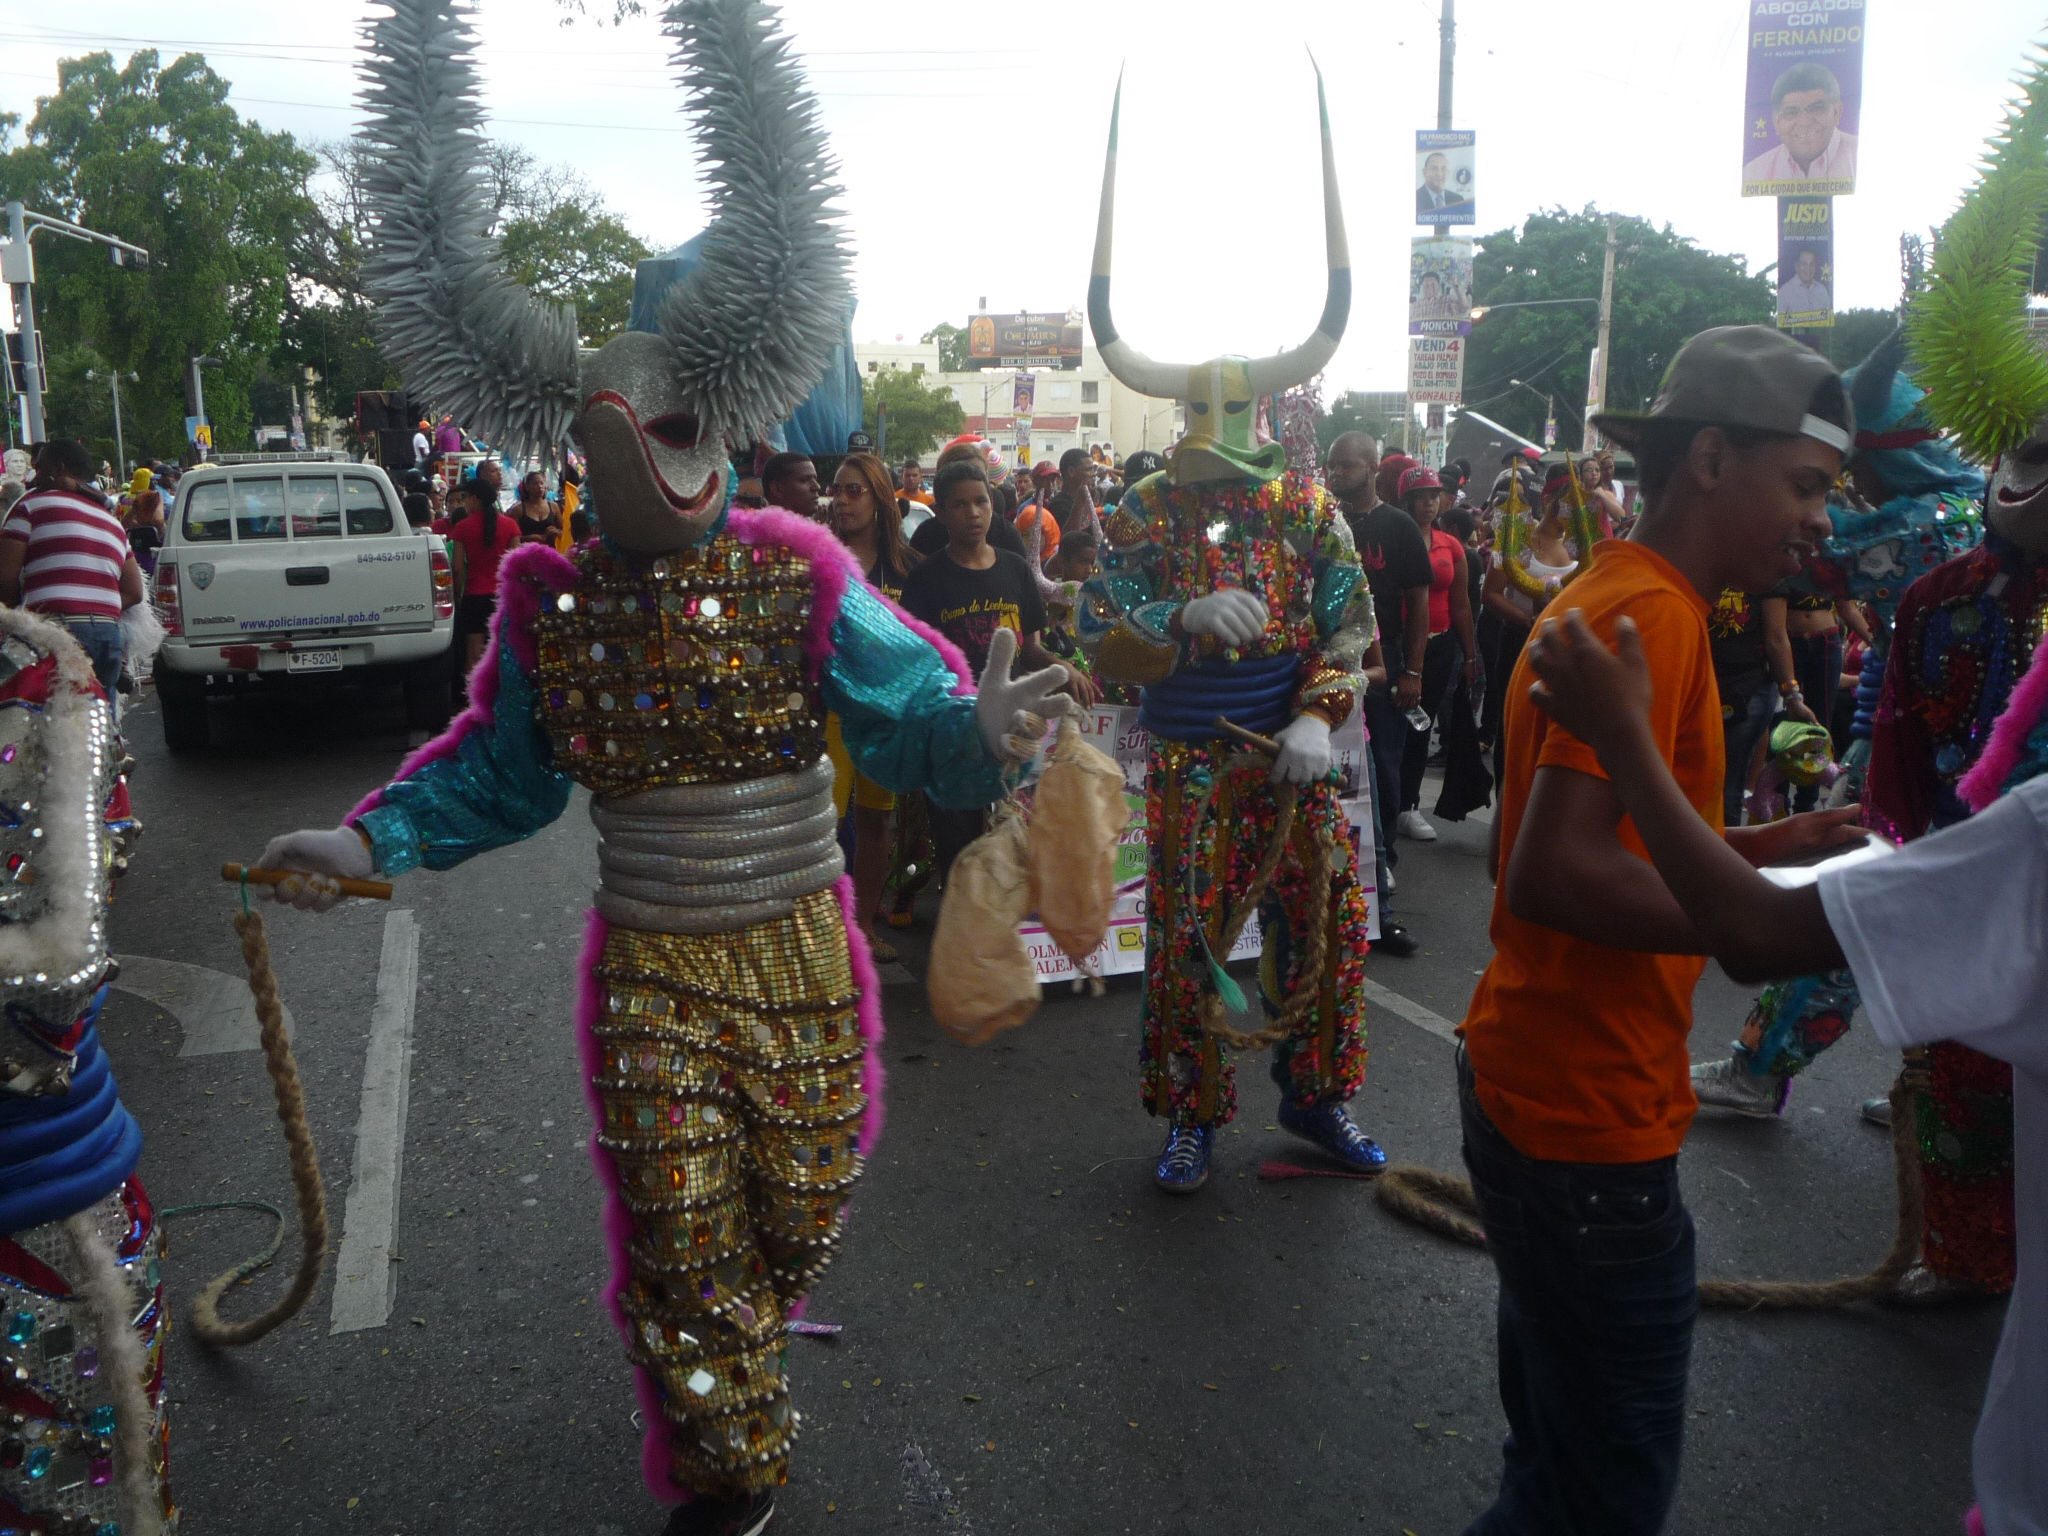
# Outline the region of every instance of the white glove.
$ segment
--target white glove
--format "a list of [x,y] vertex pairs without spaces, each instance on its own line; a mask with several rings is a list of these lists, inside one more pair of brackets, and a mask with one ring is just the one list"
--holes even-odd
[[1058,692],[1069,682],[1066,668],[1057,665],[1012,679],[1010,674],[1018,642],[1016,631],[1004,628],[993,633],[976,698],[977,723],[984,743],[992,755],[1003,761],[1023,761],[1031,755],[1046,730],[1046,718],[1062,716],[1073,706],[1073,700]]
[[270,888],[276,901],[304,910],[325,912],[341,898],[337,878],[367,879],[375,873],[371,852],[355,828],[346,826],[325,830],[302,830],[272,839],[265,848],[256,867],[293,872]]
[[1249,645],[1263,633],[1270,617],[1266,604],[1256,596],[1239,588],[1223,588],[1188,601],[1180,610],[1180,624],[1184,634],[1214,636],[1233,648]]
[[1271,781],[1306,786],[1318,781],[1328,774],[1332,766],[1331,727],[1322,717],[1313,713],[1302,713],[1279,732],[1275,738],[1282,749],[1271,770]]

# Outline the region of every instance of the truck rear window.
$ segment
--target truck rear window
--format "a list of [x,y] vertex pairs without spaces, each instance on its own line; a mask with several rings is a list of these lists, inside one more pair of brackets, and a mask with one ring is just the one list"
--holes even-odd
[[281,477],[237,478],[231,483],[236,542],[282,540],[286,535],[284,487]]
[[341,521],[336,478],[332,475],[295,475],[288,476],[287,484],[291,522],[291,533],[294,540],[341,536]]
[[381,488],[375,480],[363,475],[345,475],[342,481],[343,510],[349,535],[374,535],[393,533],[394,520]]
[[230,535],[228,518],[229,502],[227,483],[218,481],[195,485],[188,494],[184,513],[183,540],[194,543],[227,541]]

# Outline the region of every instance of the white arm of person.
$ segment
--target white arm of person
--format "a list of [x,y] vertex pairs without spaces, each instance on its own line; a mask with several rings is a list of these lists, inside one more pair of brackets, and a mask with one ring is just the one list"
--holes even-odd
[[1223,588],[1192,599],[1183,605],[1178,614],[1181,631],[1190,636],[1210,635],[1233,647],[1242,647],[1255,641],[1264,631],[1270,617],[1266,602],[1240,588]]
[[1047,717],[1058,717],[1074,707],[1072,699],[1059,692],[1069,681],[1065,667],[1057,665],[1014,678],[1010,674],[1018,643],[1016,631],[1005,628],[995,631],[977,690],[976,715],[981,736],[990,753],[1006,763],[1030,758],[1044,734]]
[[373,857],[362,835],[352,825],[323,830],[301,830],[272,839],[266,846],[256,867],[293,872],[270,888],[276,901],[304,910],[326,912],[340,897],[338,878],[368,879],[375,873]]
[[1275,736],[1282,750],[1275,760],[1270,775],[1272,782],[1305,785],[1320,781],[1332,767],[1331,726],[1321,716],[1312,712],[1306,712],[1297,716]]

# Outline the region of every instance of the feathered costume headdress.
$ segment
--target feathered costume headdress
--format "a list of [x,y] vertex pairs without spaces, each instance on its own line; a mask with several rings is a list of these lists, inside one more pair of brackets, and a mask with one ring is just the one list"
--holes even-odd
[[1942,231],[1927,289],[1908,308],[1905,327],[1930,421],[1952,434],[1968,457],[1985,462],[2023,443],[2048,411],[2048,361],[2026,330],[2026,305],[2048,215],[2048,53],[2036,51],[1999,133],[1992,139],[1979,181]]

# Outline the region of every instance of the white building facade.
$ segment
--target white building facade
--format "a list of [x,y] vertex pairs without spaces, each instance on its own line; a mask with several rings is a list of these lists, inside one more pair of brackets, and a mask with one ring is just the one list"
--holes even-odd
[[[1094,347],[1084,347],[1080,366],[1074,370],[1032,369],[1035,390],[1030,437],[1031,461],[1056,460],[1068,449],[1103,446],[1116,462],[1141,449],[1161,450],[1184,431],[1183,407],[1176,402],[1139,395],[1109,375]],[[924,377],[928,386],[950,389],[967,419],[963,430],[989,436],[1003,451],[1007,462],[1015,464],[1016,420],[1013,408],[1016,370],[1007,368],[942,373],[938,345],[900,340],[856,343],[855,355],[864,379],[891,367]]]

